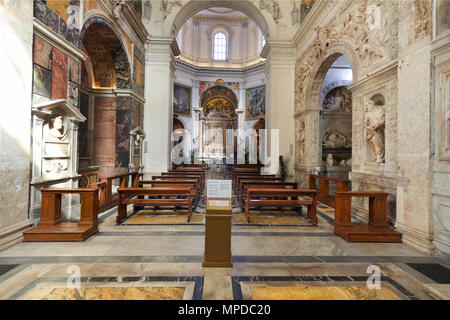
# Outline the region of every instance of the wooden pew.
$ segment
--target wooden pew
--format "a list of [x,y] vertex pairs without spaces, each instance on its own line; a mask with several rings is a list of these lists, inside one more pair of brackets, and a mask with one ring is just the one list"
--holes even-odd
[[[41,217],[37,226],[24,232],[24,242],[57,241],[83,241],[98,232],[98,201],[99,189],[95,188],[81,188],[69,189],[47,188],[41,188]],[[62,222],[61,213],[62,194],[79,194],[81,199],[80,218],[80,222]]]
[[109,176],[105,178],[101,178],[99,182],[93,184],[92,187],[99,189],[99,213],[103,212],[117,205],[118,194],[113,194],[112,186],[113,187],[115,179],[119,179],[119,187],[128,187],[129,183],[129,179],[131,176],[131,184],[134,188],[139,186],[139,178],[144,176],[136,171],[137,172],[133,172]]
[[233,170],[232,177],[232,182],[233,188],[236,188],[237,182],[237,177],[240,176],[261,176],[261,173],[259,169],[255,168],[249,168],[252,170],[239,171],[241,170],[235,169]]
[[139,181],[139,187],[144,188],[159,188],[157,187],[168,188],[173,187],[177,188],[182,187],[186,187],[191,189],[191,195],[193,202],[195,208],[200,198],[198,180],[194,179],[190,179],[176,180],[169,179],[167,180],[145,180]]
[[241,183],[241,187],[240,192],[238,196],[238,201],[241,208],[245,207],[246,196],[247,194],[247,190],[251,188],[252,189],[298,189],[298,183],[294,182],[274,181],[249,180],[243,180]]
[[264,166],[263,164],[237,164],[236,163],[235,168],[260,168]]
[[[329,194],[329,183],[332,182],[337,184],[337,191],[348,191],[348,181],[340,180],[319,175],[309,174],[309,189],[316,189],[319,191],[318,200],[331,206],[335,208],[335,202],[334,197]],[[317,188],[316,184],[316,180],[319,180],[319,189]]]
[[[127,216],[127,205],[131,204],[135,205],[133,211],[136,211],[136,207],[140,208],[144,206],[175,206],[186,205],[188,208],[188,221],[189,223],[192,215],[192,189],[188,187],[178,187],[174,188],[118,188],[118,214],[116,218],[116,223],[122,222]],[[146,196],[150,198],[143,198]]]
[[241,185],[241,191],[238,198],[239,204],[241,208],[245,208],[245,202],[247,198],[247,190],[250,189],[292,189],[290,190],[298,189],[298,182],[289,182],[279,181],[281,182],[272,181],[244,180]]
[[[384,192],[362,192],[356,191],[338,192],[335,193],[335,201],[336,205],[335,210],[334,232],[347,241],[352,242],[401,242],[402,234],[392,229],[387,222],[387,198],[388,194]],[[369,197],[369,220],[368,224],[352,224],[351,219],[351,201],[352,197]]]
[[[307,215],[310,220],[317,224],[318,222],[316,211],[317,199],[317,190],[301,190],[297,189],[293,190],[287,189],[250,189],[247,190],[245,213],[248,222],[250,222],[250,206],[263,207],[289,207],[298,208],[301,210],[301,205],[307,205],[308,207]],[[297,197],[307,197],[311,197],[311,200],[306,200],[300,199]],[[292,199],[284,199],[289,197]],[[279,199],[272,199],[276,197]]]
[[277,181],[282,182],[285,180],[281,177],[277,177],[274,175],[240,175],[236,177],[236,179],[235,194],[239,196],[239,195],[241,191],[241,182],[244,180],[249,180],[268,181],[272,181],[276,182]]
[[[180,172],[188,175],[195,174],[200,174],[202,178],[203,184],[205,180],[205,171],[201,168],[180,167],[180,168],[168,170],[170,171],[167,173],[176,173],[174,174],[180,173]],[[197,169],[199,170],[196,170]]]
[[200,182],[199,183],[200,192],[202,192],[204,188],[204,181],[201,174],[190,173],[170,172],[165,172],[158,176],[153,176],[152,179],[159,178],[157,179],[170,178],[189,179],[196,179]]

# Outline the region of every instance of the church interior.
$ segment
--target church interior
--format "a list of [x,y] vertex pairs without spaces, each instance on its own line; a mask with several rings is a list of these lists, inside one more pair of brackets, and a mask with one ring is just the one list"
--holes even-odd
[[450,300],[450,0],[0,0],[0,62],[4,72],[0,83],[0,300]]

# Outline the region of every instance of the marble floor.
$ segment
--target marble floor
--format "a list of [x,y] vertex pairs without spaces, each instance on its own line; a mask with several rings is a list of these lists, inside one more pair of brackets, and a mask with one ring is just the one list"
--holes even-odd
[[[232,227],[232,268],[202,268],[202,259],[204,248],[204,219],[201,209],[197,213],[197,220],[186,224],[184,212],[163,212],[165,218],[161,220],[161,216],[147,217],[160,223],[148,223],[137,218],[153,215],[151,210],[131,217],[121,225],[115,225],[115,209],[100,215],[100,232],[82,243],[19,243],[0,252],[0,299],[148,299],[152,300],[203,299],[264,299],[307,299],[342,299],[346,300],[361,299],[435,299],[448,297],[449,276],[439,279],[418,271],[417,265],[438,265],[449,271],[450,261],[424,255],[405,244],[387,244],[349,243],[334,234],[331,223],[333,216],[321,203],[318,226],[299,216],[301,223],[268,225],[272,212],[264,212],[267,222],[248,225],[234,220]],[[380,289],[369,289],[366,284],[369,277],[368,268],[374,265],[381,270]],[[74,286],[74,275],[78,275],[78,286]],[[232,216],[239,216],[241,211],[237,208]],[[286,211],[286,218],[293,214]],[[164,220],[171,216],[176,220]],[[138,219],[138,223],[133,223],[133,219]]]

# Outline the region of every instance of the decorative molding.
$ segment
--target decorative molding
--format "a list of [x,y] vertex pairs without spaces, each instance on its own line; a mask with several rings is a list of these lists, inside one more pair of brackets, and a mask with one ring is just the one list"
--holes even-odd
[[136,12],[132,4],[128,1],[127,0],[124,12],[126,17],[126,22],[128,22],[132,28],[132,29],[137,35],[144,45],[149,35],[145,26],[142,22],[140,18],[136,15]]
[[361,86],[367,82],[383,74],[394,71],[397,69],[398,65],[398,60],[393,60],[386,64],[373,71],[370,72],[365,75],[359,80],[348,87],[348,89],[352,91],[356,90]]
[[216,75],[226,75],[241,76],[245,76],[249,73],[264,71],[266,63],[265,61],[249,66],[241,68],[231,68],[209,67],[204,67],[196,66],[180,59],[181,58],[175,58],[175,66],[181,70],[191,73],[199,74],[203,75],[207,74]]

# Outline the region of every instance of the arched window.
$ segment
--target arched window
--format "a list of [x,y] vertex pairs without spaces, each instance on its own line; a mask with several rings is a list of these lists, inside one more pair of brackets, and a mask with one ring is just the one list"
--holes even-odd
[[219,32],[214,35],[213,46],[213,59],[216,60],[226,60],[227,56],[227,39],[226,35],[222,32]]

